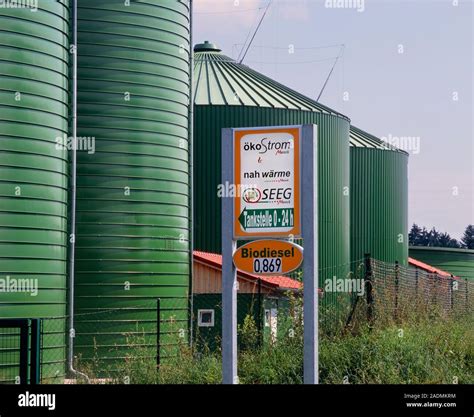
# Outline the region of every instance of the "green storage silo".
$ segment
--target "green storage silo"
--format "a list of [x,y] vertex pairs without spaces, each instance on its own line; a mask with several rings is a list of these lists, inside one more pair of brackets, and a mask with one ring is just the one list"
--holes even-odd
[[474,250],[469,249],[434,247],[429,247],[411,246],[409,249],[409,253],[410,257],[423,262],[452,274],[457,277],[474,281]]
[[349,268],[349,130],[350,122],[348,118],[222,54],[220,49],[210,42],[195,45],[194,86],[194,244],[197,250],[221,253],[221,201],[217,196],[217,187],[221,182],[221,128],[296,125],[313,123],[318,125],[319,155],[319,251],[321,280],[334,275],[345,276]]
[[[58,138],[68,137],[68,87],[69,40],[69,0],[39,2],[36,10],[26,7],[0,8],[0,278],[3,284],[0,294],[0,318],[45,318],[42,363],[43,380],[59,382],[65,374],[65,344],[67,227],[67,149],[56,146]],[[0,382],[14,382],[18,372],[18,337],[0,335]],[[29,290],[33,292],[9,292],[17,282],[17,289]],[[36,283],[39,288],[34,296]]]
[[189,142],[190,68],[190,10],[188,1],[164,0],[133,1],[129,4],[121,0],[80,0],[78,12],[78,138],[95,138],[95,152],[78,151],[76,295],[76,354],[86,360],[96,356],[112,364],[129,353],[127,343],[138,344],[145,348],[156,349],[157,318],[156,299],[161,298],[161,331],[162,357],[167,355],[166,344],[174,344],[176,333],[185,334],[188,326],[188,301],[190,266],[190,185]]
[[408,160],[407,153],[358,128],[351,126],[350,134],[351,212],[351,260],[355,262],[364,258],[365,253],[370,253],[371,257],[386,262],[393,263],[397,261],[402,265],[408,266],[408,180],[407,176]]

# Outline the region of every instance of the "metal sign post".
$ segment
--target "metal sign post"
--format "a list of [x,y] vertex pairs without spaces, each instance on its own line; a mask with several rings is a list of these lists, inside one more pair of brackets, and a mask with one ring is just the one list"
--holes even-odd
[[319,380],[318,347],[318,338],[319,320],[318,309],[319,305],[318,284],[319,279],[318,274],[318,188],[317,155],[317,127],[313,125],[304,125],[302,129],[302,189],[305,196],[302,200],[303,235],[304,257],[303,265],[304,305],[304,384],[318,384]]
[[[232,224],[233,212],[233,199],[231,195],[223,195],[222,198],[222,312],[222,380],[223,384],[234,384],[238,383],[237,369],[237,278],[236,269],[232,261],[232,259],[236,244],[233,238]],[[233,184],[233,138],[232,129],[223,129],[222,134],[222,180],[223,184]]]
[[[222,186],[225,190],[222,197],[222,367],[224,384],[238,384],[237,367],[237,274],[233,260],[237,239],[260,239],[269,237],[286,240],[303,237],[304,251],[303,267],[304,279],[304,383],[309,384],[318,383],[318,264],[317,227],[318,223],[317,202],[317,127],[313,125],[298,126],[222,129]],[[259,245],[264,246],[250,267],[256,270],[255,262],[264,268],[258,267],[261,275],[274,274],[278,270],[291,269],[291,258],[298,259],[293,248],[266,240]],[[284,260],[289,266],[283,265]]]

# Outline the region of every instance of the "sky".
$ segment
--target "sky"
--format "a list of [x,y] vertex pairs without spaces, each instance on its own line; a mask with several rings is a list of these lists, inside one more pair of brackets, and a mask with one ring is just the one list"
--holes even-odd
[[[340,56],[319,101],[350,117],[352,124],[409,151],[409,222],[450,233],[452,237],[460,239],[467,224],[474,224],[474,116],[473,97],[474,43],[473,39],[474,0],[274,0],[244,60],[244,64],[314,99],[318,97],[335,61]],[[238,58],[244,43],[253,32],[269,0],[194,0],[194,43],[208,40],[217,44],[227,56]]]

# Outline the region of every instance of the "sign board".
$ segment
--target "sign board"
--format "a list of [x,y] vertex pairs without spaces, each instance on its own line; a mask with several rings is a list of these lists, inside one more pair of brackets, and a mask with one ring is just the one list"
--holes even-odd
[[277,275],[286,274],[293,271],[299,267],[303,260],[303,248],[296,244],[281,240],[258,240],[246,244],[242,246],[234,253],[233,260],[237,269],[253,274],[266,275]]
[[267,236],[276,237],[299,237],[301,233],[300,192],[300,147],[301,127],[284,127],[280,128],[257,128],[233,129],[234,157],[234,184],[237,190],[234,207],[233,234],[236,239]]
[[[300,264],[303,258],[301,248],[286,241],[260,240],[266,237],[285,239],[290,236],[303,238],[305,256],[302,264],[304,291],[304,353],[303,358],[304,384],[318,384],[318,280],[318,148],[318,128],[315,124],[298,126],[237,129],[226,128],[222,130],[222,184],[232,184],[234,191],[222,199],[221,229],[222,233],[222,379],[224,384],[238,384],[237,365],[238,350],[237,337],[237,268],[259,274],[285,273]],[[253,239],[257,240],[237,249],[237,239]],[[300,199],[300,191],[304,191],[304,198]]]

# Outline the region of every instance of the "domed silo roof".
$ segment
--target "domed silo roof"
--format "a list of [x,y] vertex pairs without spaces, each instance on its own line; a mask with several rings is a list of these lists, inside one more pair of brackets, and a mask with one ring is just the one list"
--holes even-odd
[[195,78],[194,83],[194,105],[201,105],[246,106],[305,111],[337,116],[349,122],[348,117],[301,94],[279,83],[223,54],[216,45],[207,41],[194,47]]
[[408,153],[395,147],[373,135],[351,125],[350,136],[350,161],[351,183],[350,195],[351,207],[351,261],[361,260],[367,252],[373,258],[392,263],[399,261],[401,265],[408,265],[408,180],[407,176],[408,162]]

